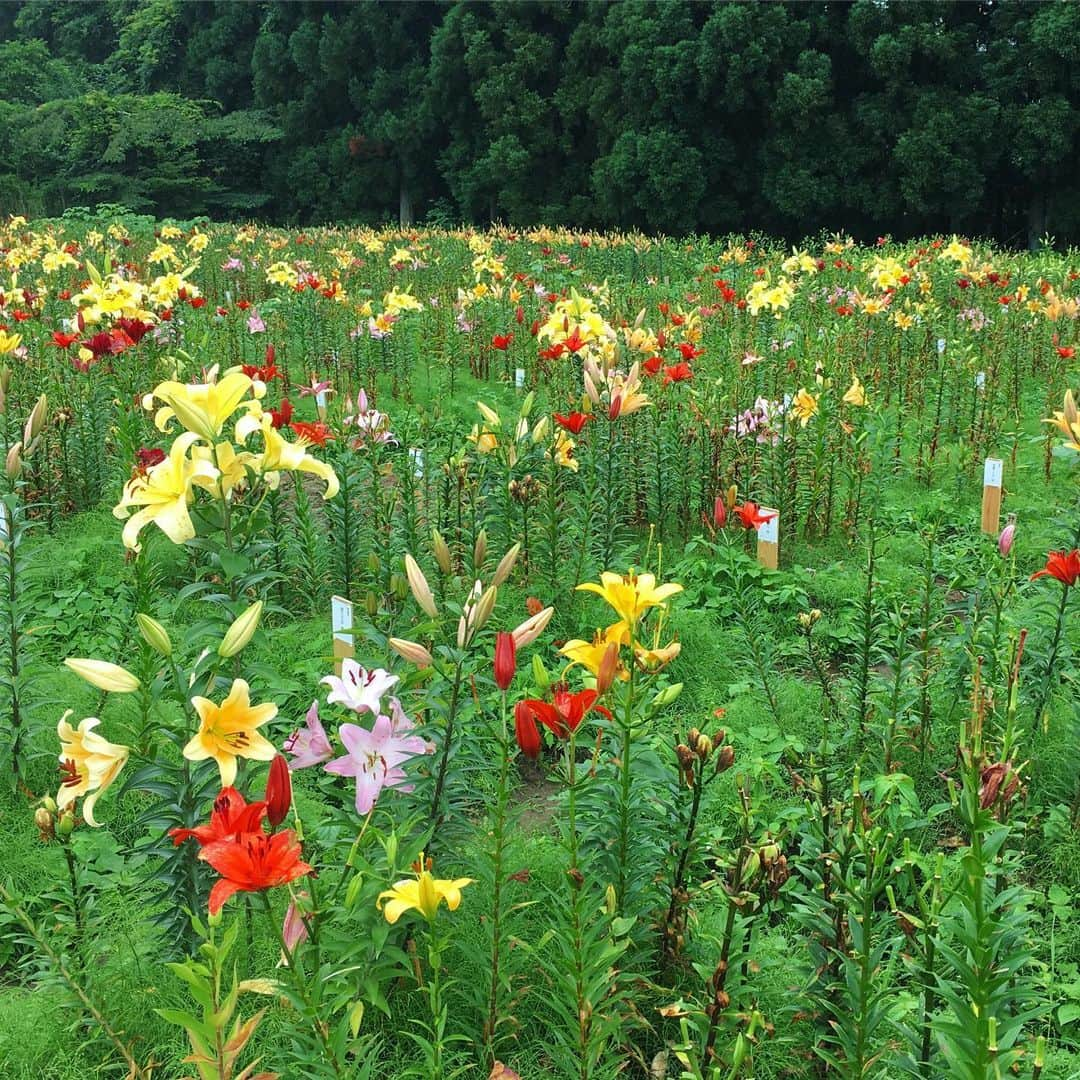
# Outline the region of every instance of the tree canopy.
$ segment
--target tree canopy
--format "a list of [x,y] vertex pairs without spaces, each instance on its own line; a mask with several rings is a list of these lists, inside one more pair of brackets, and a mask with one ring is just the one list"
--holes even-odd
[[1048,231],[1066,242],[1080,235],[1080,213],[1072,196],[1080,121],[1080,6],[1065,0],[1036,4],[1015,0],[829,0],[811,4],[626,0],[608,2],[440,0],[430,3],[234,2],[230,0],[30,0],[0,5],[0,210],[42,215],[101,200],[172,216],[254,216],[286,223],[387,220],[544,222],[682,233],[759,229],[795,237],[827,229],[858,234],[964,231],[1020,245]]

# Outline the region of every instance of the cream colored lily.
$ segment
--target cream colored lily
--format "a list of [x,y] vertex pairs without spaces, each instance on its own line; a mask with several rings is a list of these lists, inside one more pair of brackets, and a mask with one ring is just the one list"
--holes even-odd
[[86,822],[93,827],[99,827],[93,812],[97,800],[113,782],[126,762],[130,751],[129,747],[111,743],[93,730],[101,721],[93,717],[84,718],[74,730],[67,721],[73,710],[68,709],[60,720],[57,729],[61,744],[59,758],[63,778],[56,800],[58,809],[62,811],[73,804],[78,797],[85,796],[82,809]]
[[[277,474],[281,471],[300,471],[315,475],[326,481],[326,488],[323,494],[324,499],[333,498],[339,491],[339,482],[336,474],[330,465],[317,459],[306,452],[309,443],[302,437],[293,444],[284,439],[274,427],[269,416],[262,416],[260,428],[265,448],[261,456],[257,456],[257,467],[272,488],[277,482]],[[238,438],[246,438],[252,429],[249,425],[237,425]]]
[[[196,482],[215,481],[219,471],[208,461],[191,460],[187,451],[201,436],[192,432],[185,432],[175,440],[167,458],[151,468],[146,474],[136,476],[125,485],[121,501],[113,510],[114,516],[122,520],[128,517],[122,536],[124,545],[131,550],[139,550],[138,537],[144,525],[155,522],[174,544],[182,544],[196,535],[188,510],[192,495],[192,484]],[[143,507],[129,517],[132,507]]]

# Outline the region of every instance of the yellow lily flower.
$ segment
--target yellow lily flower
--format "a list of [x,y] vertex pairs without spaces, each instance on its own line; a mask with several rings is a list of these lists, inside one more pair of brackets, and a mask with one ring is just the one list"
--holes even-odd
[[292,443],[283,438],[273,426],[270,416],[263,416],[261,424],[261,429],[264,445],[263,455],[258,460],[258,468],[272,488],[275,484],[279,471],[300,471],[316,475],[325,481],[326,487],[323,496],[324,500],[333,498],[339,491],[339,480],[332,466],[308,454],[305,449],[310,445],[303,437]]
[[662,605],[667,599],[684,590],[680,584],[670,583],[657,586],[655,576],[651,574],[636,575],[632,572],[625,576],[606,571],[601,574],[601,583],[584,583],[577,586],[577,591],[589,591],[601,596],[615,611],[628,628],[634,627],[648,609]]
[[844,395],[842,401],[847,404],[858,407],[863,407],[866,403],[865,390],[857,375],[853,375],[853,381],[851,385]]
[[91,717],[82,720],[74,730],[66,719],[73,713],[69,708],[59,721],[57,730],[61,743],[60,760],[63,777],[56,801],[58,809],[62,811],[73,804],[78,797],[84,796],[83,813],[86,822],[93,827],[99,827],[93,813],[96,802],[114,781],[126,762],[130,751],[127,746],[112,744],[92,729],[100,723],[99,719]]
[[377,904],[388,922],[394,925],[405,911],[416,909],[431,923],[434,919],[440,904],[444,899],[449,910],[455,911],[461,903],[461,888],[472,883],[473,879],[465,878],[451,880],[434,878],[430,871],[430,864],[421,852],[419,863],[424,869],[418,870],[416,880],[404,879],[395,883],[393,887],[380,893]]
[[1046,418],[1043,422],[1053,424],[1065,435],[1065,447],[1080,453],[1080,416],[1071,389],[1065,392],[1063,411],[1055,411],[1053,418]]
[[[629,632],[624,622],[618,622],[609,627],[605,632],[597,631],[591,642],[580,639],[568,640],[559,651],[560,655],[565,657],[571,661],[571,667],[578,663],[595,676],[599,675],[600,668],[611,644],[615,644],[620,647],[629,641]],[[618,678],[625,680],[629,678],[629,673],[620,660],[616,674]]]
[[237,757],[263,761],[271,761],[277,752],[275,746],[257,732],[257,728],[268,722],[278,714],[277,705],[270,703],[254,706],[250,705],[249,686],[244,679],[234,679],[229,695],[220,705],[198,695],[190,700],[201,720],[200,729],[184,748],[183,755],[187,760],[198,761],[213,758],[219,766],[222,787],[231,786],[237,777]]
[[576,445],[575,441],[565,432],[561,430],[557,433],[552,451],[544,453],[549,458],[553,456],[557,465],[577,472],[579,468],[579,462],[572,456]]
[[215,494],[219,494],[228,499],[235,488],[245,486],[248,481],[248,467],[256,468],[257,456],[247,452],[237,453],[234,446],[228,442],[220,442],[213,448],[203,445],[195,445],[192,450],[192,458],[198,461],[210,463],[215,469],[217,475],[213,477],[197,477],[192,482]]
[[818,410],[818,399],[808,392],[805,388],[801,388],[792,402],[792,412],[800,421],[802,426],[805,427],[810,418],[814,416]]
[[648,648],[635,644],[634,653],[639,664],[648,671],[655,671],[667,665],[681,653],[681,643],[673,641],[664,647],[656,645],[652,648]]
[[[199,436],[186,431],[175,440],[167,458],[149,469],[146,474],[136,476],[126,484],[120,502],[113,510],[114,516],[121,520],[128,518],[122,533],[124,546],[138,551],[138,535],[145,525],[155,522],[174,544],[182,544],[196,535],[187,507],[192,497],[192,484],[196,481],[216,480],[218,471],[210,462],[191,460],[186,453]],[[127,518],[133,505],[143,507]]]
[[[252,389],[252,380],[240,371],[231,371],[214,383],[187,385],[171,381],[162,383],[154,390],[152,396],[166,403],[155,415],[155,423],[159,430],[165,430],[172,419],[176,419],[189,431],[212,443],[220,436],[226,423],[241,404],[245,395]],[[253,400],[247,403],[249,410],[259,405]]]
[[5,355],[10,353],[17,349],[21,343],[21,335],[15,334],[8,334],[6,331],[0,330],[0,355]]

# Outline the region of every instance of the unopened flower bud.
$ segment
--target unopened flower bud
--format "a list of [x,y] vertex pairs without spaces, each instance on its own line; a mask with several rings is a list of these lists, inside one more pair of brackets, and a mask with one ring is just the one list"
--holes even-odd
[[487,541],[486,530],[482,529],[477,536],[474,544],[473,561],[474,569],[479,569],[482,565],[486,557],[487,551]]
[[403,658],[421,668],[426,668],[432,664],[433,658],[430,652],[421,644],[404,639],[396,638],[389,638],[388,645]]
[[54,827],[55,823],[53,814],[45,806],[41,806],[36,809],[34,816],[34,821],[42,840],[48,840],[52,838],[54,834]]
[[63,661],[66,666],[92,685],[102,690],[119,693],[129,693],[137,691],[140,687],[140,681],[133,675],[118,665],[104,661],[80,658],[68,658]]
[[700,735],[696,743],[695,750],[699,758],[704,762],[711,755],[713,748],[712,742],[708,736]]
[[5,474],[9,480],[14,481],[20,477],[22,470],[22,443],[17,440],[8,450],[5,461]]
[[505,691],[509,689],[516,672],[516,650],[514,634],[501,630],[496,637],[494,660],[494,677],[496,684],[500,690]]
[[292,798],[291,778],[287,760],[284,755],[279,753],[271,760],[264,797],[267,805],[267,820],[273,830],[285,820],[291,806]]
[[414,598],[423,611],[431,618],[438,618],[438,609],[434,596],[425,576],[411,554],[406,554],[404,559],[407,581]]
[[497,598],[497,589],[493,584],[483,593],[472,612],[470,619],[472,634],[483,628],[493,612]]
[[243,650],[251,640],[258,626],[263,608],[263,602],[260,600],[251,605],[235,619],[226,632],[217,650],[220,657],[226,659],[233,657]]
[[605,905],[606,911],[609,917],[614,917],[618,910],[617,892],[610,882],[605,889]]
[[998,540],[998,547],[1000,555],[1004,558],[1008,556],[1012,548],[1015,536],[1016,527],[1014,514],[1010,514],[1006,525],[1001,531]]
[[534,654],[532,661],[532,678],[535,685],[541,693],[545,692],[550,685],[551,679],[539,654]]
[[367,561],[367,569],[372,574],[378,574],[381,568],[381,563],[378,555],[374,552],[370,552]]
[[535,641],[547,626],[553,616],[554,608],[549,606],[541,610],[519,625],[513,632],[514,641],[517,648],[521,648],[531,644]]
[[619,646],[617,642],[609,642],[598,666],[596,678],[596,691],[601,695],[608,693],[616,677],[619,666]]
[[734,763],[735,759],[735,752],[733,747],[729,745],[722,745],[717,755],[715,771],[719,773],[723,772],[730,768]]
[[378,597],[374,590],[369,589],[366,593],[365,598],[365,611],[370,618],[374,618],[378,614],[379,608],[379,602]]
[[69,808],[60,816],[55,825],[55,832],[58,837],[65,838],[69,837],[73,831],[75,826],[75,815]]
[[440,570],[444,575],[449,575],[452,570],[452,562],[450,550],[445,540],[436,528],[433,532],[433,553]]
[[148,615],[141,613],[136,613],[136,620],[140,633],[146,643],[160,655],[168,658],[172,652],[172,643],[167,632],[162,624]]
[[683,689],[683,683],[677,683],[669,686],[660,691],[654,698],[652,702],[652,708],[658,708],[668,706],[678,699]]
[[515,543],[506,553],[500,561],[492,579],[492,584],[495,588],[501,586],[508,578],[515,564],[521,549],[520,543]]
[[390,588],[392,594],[397,601],[404,601],[410,592],[408,580],[402,575],[395,573],[391,575]]
[[42,430],[45,422],[47,410],[47,395],[41,394],[29,415],[25,425],[23,439],[24,445],[29,446]]

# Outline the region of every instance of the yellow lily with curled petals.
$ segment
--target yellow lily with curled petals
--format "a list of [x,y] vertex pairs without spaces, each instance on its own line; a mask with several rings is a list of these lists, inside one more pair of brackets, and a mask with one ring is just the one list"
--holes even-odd
[[0,330],[0,355],[4,355],[12,352],[20,346],[22,339],[20,334],[9,334],[4,330]]
[[[621,647],[629,642],[629,632],[623,621],[614,624],[605,631],[598,631],[591,642],[580,639],[574,639],[566,642],[559,650],[559,654],[571,661],[571,667],[579,663],[595,676],[599,675],[600,668],[611,644]],[[629,678],[629,672],[620,660],[616,674],[618,678],[625,680]]]
[[[113,510],[114,516],[121,520],[128,518],[122,533],[123,544],[131,550],[139,550],[138,537],[143,527],[152,522],[156,523],[174,544],[182,544],[196,535],[188,510],[188,504],[192,499],[192,483],[217,480],[218,470],[208,461],[191,460],[186,452],[201,436],[186,431],[175,440],[167,458],[129,481],[125,486],[120,503]],[[128,517],[132,507],[143,507]]]
[[636,575],[632,572],[625,576],[606,571],[601,574],[601,583],[584,583],[577,586],[577,590],[593,592],[602,597],[615,611],[628,628],[634,627],[648,609],[662,605],[667,599],[684,590],[680,584],[670,583],[657,586],[655,576],[651,574]]
[[1052,424],[1060,430],[1065,436],[1065,446],[1073,451],[1080,452],[1080,416],[1071,389],[1066,391],[1064,400],[1063,411],[1055,411],[1053,418],[1047,418],[1042,422]]
[[62,811],[73,804],[78,797],[84,796],[83,813],[86,822],[93,827],[99,827],[93,812],[97,800],[113,782],[128,759],[130,747],[111,743],[93,730],[101,721],[93,716],[82,720],[74,730],[66,719],[73,713],[69,708],[59,721],[57,730],[61,743],[59,758],[63,778],[56,800],[58,809]]
[[315,458],[305,451],[310,444],[303,437],[292,443],[285,440],[273,426],[270,416],[264,416],[260,427],[265,447],[263,453],[257,460],[257,468],[272,486],[276,478],[274,474],[283,471],[300,471],[316,475],[325,481],[326,488],[323,494],[324,500],[333,498],[339,491],[339,479],[330,465]]
[[808,392],[805,388],[801,388],[792,401],[791,412],[800,420],[801,426],[805,427],[807,423],[818,411],[818,398]]
[[262,761],[271,761],[277,752],[273,744],[260,735],[256,729],[274,718],[278,713],[277,705],[270,703],[254,706],[250,704],[249,687],[244,679],[235,679],[228,696],[219,706],[205,697],[196,696],[190,700],[201,720],[200,729],[184,748],[183,755],[188,760],[197,761],[214,758],[220,770],[222,787],[230,787],[236,779],[238,757]]
[[418,863],[424,869],[418,870],[416,880],[406,879],[396,882],[392,888],[381,893],[378,898],[378,904],[388,923],[395,924],[403,913],[409,910],[418,910],[430,923],[435,919],[439,905],[444,899],[449,910],[454,911],[460,906],[462,888],[472,883],[473,879],[467,878],[453,879],[434,879],[422,852]]
[[234,446],[228,442],[220,442],[213,448],[203,445],[196,445],[192,450],[192,457],[196,460],[210,463],[216,469],[216,477],[196,477],[192,482],[213,493],[228,499],[235,488],[245,486],[248,480],[248,467],[255,467],[258,461],[257,456],[247,452],[237,453]]
[[[240,371],[234,370],[227,373],[217,382],[187,385],[172,381],[161,383],[153,392],[152,396],[166,403],[155,415],[155,425],[163,432],[175,417],[187,430],[212,443],[220,436],[226,423],[244,402],[244,397],[253,387],[252,380]],[[252,399],[246,406],[258,408],[258,403]]]
[[857,375],[853,375],[853,380],[851,385],[844,395],[842,399],[844,403],[857,407],[863,407],[866,403],[866,399],[865,390]]

